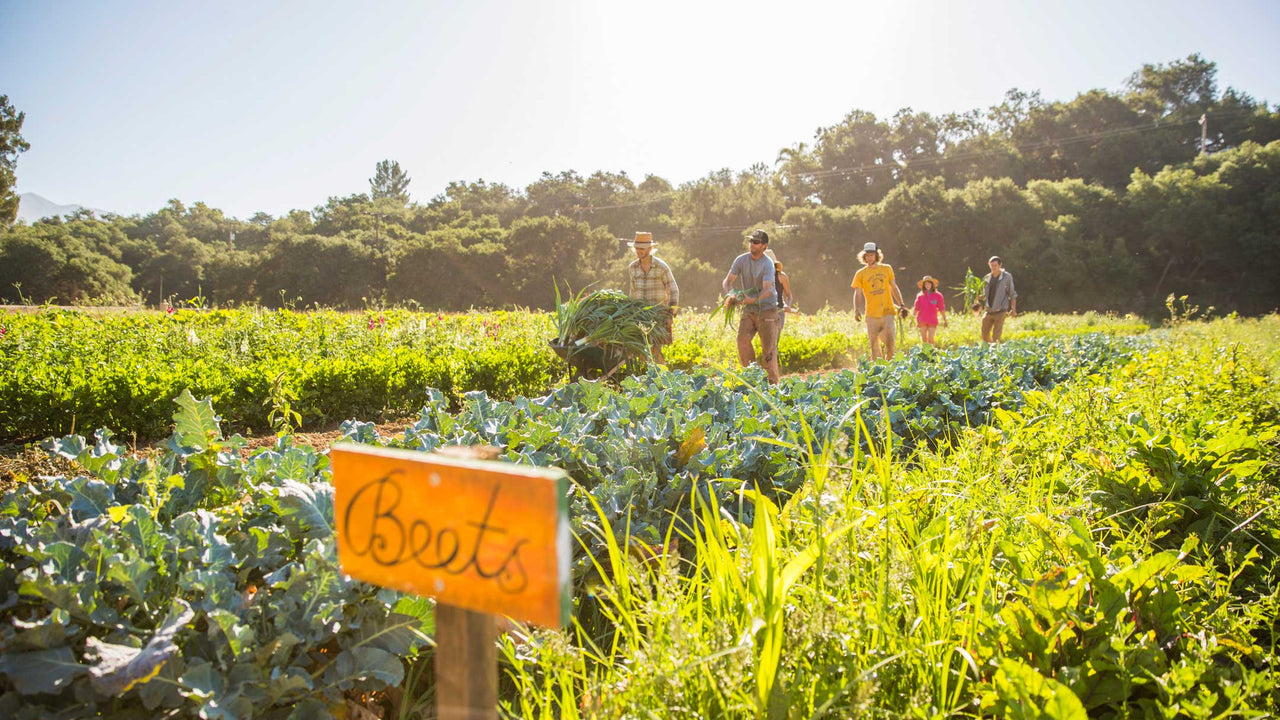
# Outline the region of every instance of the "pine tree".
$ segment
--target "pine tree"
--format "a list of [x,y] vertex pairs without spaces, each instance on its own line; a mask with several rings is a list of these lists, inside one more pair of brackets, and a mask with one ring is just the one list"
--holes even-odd
[[13,106],[9,104],[7,95],[0,95],[0,227],[12,224],[17,215],[19,199],[13,191],[16,181],[15,171],[17,155],[29,149],[29,145],[23,138],[20,133],[25,117],[25,113],[17,112]]
[[393,198],[403,205],[409,202],[407,188],[411,181],[407,174],[402,170],[397,161],[385,160],[377,163],[375,175],[370,181],[373,201],[385,198]]

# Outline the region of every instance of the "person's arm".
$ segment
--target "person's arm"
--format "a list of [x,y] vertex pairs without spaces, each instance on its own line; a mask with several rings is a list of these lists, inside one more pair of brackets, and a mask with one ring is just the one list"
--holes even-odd
[[763,286],[759,294],[751,298],[747,299],[746,303],[754,303],[758,304],[760,302],[761,298],[769,294],[774,286],[774,282],[770,280],[763,281]]
[[679,288],[672,272],[668,266],[666,269],[666,287],[668,294],[668,305],[674,307],[678,307],[679,303]]
[[854,303],[855,321],[860,322],[865,308],[865,300],[861,288],[857,287],[854,287]]
[[731,270],[724,279],[722,283],[722,289],[724,294],[728,295],[731,291],[731,287],[738,275]]
[[1010,316],[1016,316],[1017,312],[1017,296],[1012,275],[1009,275],[1008,280],[1010,296],[1011,296],[1011,307]]
[[901,292],[895,280],[891,280],[890,283],[892,294],[896,299],[897,307],[905,307],[905,302]]

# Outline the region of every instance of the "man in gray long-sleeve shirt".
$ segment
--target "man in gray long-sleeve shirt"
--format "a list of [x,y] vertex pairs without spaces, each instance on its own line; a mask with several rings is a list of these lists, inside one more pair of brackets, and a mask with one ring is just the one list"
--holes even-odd
[[999,256],[992,256],[989,261],[990,273],[984,277],[983,295],[985,311],[981,326],[983,343],[1001,342],[1003,326],[1006,317],[1016,316],[1016,303],[1017,295],[1011,274],[1004,270],[1003,261]]

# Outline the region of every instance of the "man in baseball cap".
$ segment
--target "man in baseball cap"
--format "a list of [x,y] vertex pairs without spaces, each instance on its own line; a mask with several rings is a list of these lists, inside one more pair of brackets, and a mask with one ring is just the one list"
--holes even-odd
[[904,305],[901,292],[897,285],[892,267],[883,262],[883,254],[874,242],[867,242],[858,257],[864,267],[857,271],[851,285],[854,291],[855,320],[862,321],[861,307],[866,306],[866,327],[872,360],[892,359],[895,351],[896,337],[896,320],[897,308]]
[[775,288],[775,264],[765,253],[769,242],[768,232],[758,229],[747,235],[750,251],[736,257],[722,284],[723,292],[728,296],[734,288],[740,291],[742,307],[737,337],[737,346],[740,365],[746,367],[757,360],[752,340],[758,333],[761,344],[760,364],[766,372],[770,383],[775,385],[779,380],[777,342],[779,325],[778,312],[778,297]]

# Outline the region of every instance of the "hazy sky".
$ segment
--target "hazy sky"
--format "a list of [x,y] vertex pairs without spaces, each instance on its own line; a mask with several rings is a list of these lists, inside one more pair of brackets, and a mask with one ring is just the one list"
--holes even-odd
[[996,105],[1010,87],[1039,91],[1052,101],[1094,88],[1118,89],[1144,63],[1170,62],[1196,52],[1217,63],[1219,90],[1232,86],[1275,104],[1280,101],[1280,2],[1075,0],[770,2],[462,0],[450,2],[92,2],[0,0],[0,91],[27,117],[22,133],[32,147],[17,160],[18,191],[125,214],[152,212],[171,198],[204,202],[237,217],[313,208],[331,197],[366,191],[377,160],[396,159],[411,177],[410,196],[426,202],[453,180],[502,182],[521,189],[544,171],[624,171],[637,182],[652,173],[677,184],[725,167],[738,171],[758,162],[773,164],[781,148],[812,140],[816,128],[837,123],[855,107],[887,118],[903,106],[938,114]]

